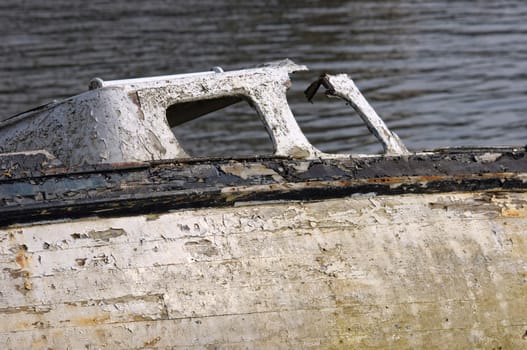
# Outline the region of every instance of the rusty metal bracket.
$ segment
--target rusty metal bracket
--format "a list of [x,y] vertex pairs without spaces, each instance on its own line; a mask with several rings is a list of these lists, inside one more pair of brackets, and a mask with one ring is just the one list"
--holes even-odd
[[351,78],[346,74],[333,75],[323,74],[304,91],[304,93],[310,103],[321,85],[326,89],[325,94],[329,97],[337,97],[344,100],[353,107],[367,126],[369,130],[382,144],[385,155],[408,155],[410,153],[398,136],[388,128],[384,122],[378,115],[359,90]]

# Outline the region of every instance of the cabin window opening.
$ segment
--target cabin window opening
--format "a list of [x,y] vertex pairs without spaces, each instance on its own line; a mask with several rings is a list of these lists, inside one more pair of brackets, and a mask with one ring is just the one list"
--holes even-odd
[[256,111],[244,97],[236,96],[228,96],[219,98],[178,103],[167,107],[166,114],[168,123],[177,140],[189,155],[193,157],[248,157],[270,155],[275,151],[270,137]]

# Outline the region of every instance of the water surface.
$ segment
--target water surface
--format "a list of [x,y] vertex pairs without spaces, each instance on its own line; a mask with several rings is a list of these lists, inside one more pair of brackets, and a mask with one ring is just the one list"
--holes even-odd
[[[522,1],[307,1],[258,2],[223,0],[193,2],[157,0],[145,1],[24,1],[4,0],[0,5],[0,82],[1,119],[43,103],[85,91],[90,78],[98,75],[106,80],[207,70],[220,64],[224,69],[237,69],[287,57],[310,67],[312,71],[295,75],[289,97],[293,111],[309,140],[322,150],[330,152],[378,152],[380,147],[348,105],[319,96],[313,104],[308,104],[301,92],[322,72],[348,72],[380,115],[411,149],[466,145],[525,145],[527,134],[527,59],[527,8]],[[268,152],[270,147],[262,126],[250,109],[235,107],[232,111],[195,122],[177,131],[191,153],[205,155]]]

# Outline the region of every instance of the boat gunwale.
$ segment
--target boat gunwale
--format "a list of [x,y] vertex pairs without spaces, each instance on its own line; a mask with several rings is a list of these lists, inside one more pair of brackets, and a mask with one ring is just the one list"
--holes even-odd
[[478,151],[458,150],[390,157],[380,156],[363,158],[302,160],[289,158],[263,157],[237,159],[194,159],[187,161],[177,160],[99,165],[76,169],[69,169],[62,167],[45,169],[41,176],[30,176],[0,180],[0,227],[49,220],[69,219],[96,216],[105,217],[166,212],[174,210],[233,206],[248,202],[275,201],[313,201],[372,193],[379,195],[400,195],[408,193],[420,193],[502,191],[527,191],[527,150],[513,149],[502,150],[495,148]]

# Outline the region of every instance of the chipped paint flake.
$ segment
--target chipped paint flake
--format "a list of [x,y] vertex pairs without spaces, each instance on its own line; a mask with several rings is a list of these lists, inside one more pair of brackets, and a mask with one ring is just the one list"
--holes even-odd
[[[158,215],[154,221],[147,215],[76,220],[25,226],[14,230],[0,230],[1,243],[0,258],[4,282],[0,286],[0,341],[8,349],[30,348],[36,338],[40,348],[141,348],[146,346],[165,348],[205,348],[209,345],[263,348],[286,342],[292,348],[303,348],[309,340],[316,348],[354,348],[401,349],[427,347],[490,348],[498,343],[509,348],[522,348],[525,329],[516,325],[526,324],[525,281],[527,274],[527,240],[525,236],[527,195],[525,191],[471,193],[409,194],[399,196],[365,195],[311,202],[261,203],[257,206],[184,210]],[[116,227],[127,233],[110,238],[106,233],[115,234]],[[12,274],[13,270],[23,269],[28,275]]]

